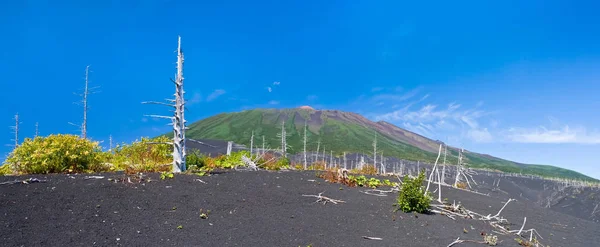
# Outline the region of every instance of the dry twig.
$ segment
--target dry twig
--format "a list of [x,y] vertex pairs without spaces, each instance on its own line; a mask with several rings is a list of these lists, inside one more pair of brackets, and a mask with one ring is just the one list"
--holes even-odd
[[321,195],[325,192],[322,192],[317,195],[303,195],[301,196],[310,197],[314,197],[318,198],[315,202],[315,203],[319,203],[320,202],[324,204],[325,204],[328,202],[330,202],[336,204],[340,203],[344,203],[345,201],[333,199],[323,196]]

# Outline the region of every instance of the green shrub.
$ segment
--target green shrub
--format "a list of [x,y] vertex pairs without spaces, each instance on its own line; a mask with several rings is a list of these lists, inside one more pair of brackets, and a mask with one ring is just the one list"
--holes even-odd
[[114,152],[110,158],[110,163],[114,164],[114,169],[119,170],[125,170],[130,173],[141,172],[155,172],[170,171],[172,168],[172,147],[169,143],[173,141],[164,135],[153,139],[150,139],[145,137],[128,145],[127,144],[119,145],[113,150]]
[[75,135],[61,134],[44,137],[26,138],[23,143],[13,150],[4,163],[9,166],[15,168],[16,173],[33,174],[56,173],[69,172],[99,172],[108,168],[102,163],[102,152],[98,142],[93,142]]
[[367,183],[368,185],[368,187],[374,188],[374,189],[378,187],[382,184],[380,180],[375,178],[370,178]]
[[358,186],[362,187],[366,185],[368,180],[367,179],[364,175],[358,176],[351,175],[347,177],[350,183],[354,183]]
[[191,150],[193,151],[187,153],[186,156],[186,165],[188,169],[199,169],[205,166],[206,164],[206,157],[203,155],[197,150]]
[[11,165],[1,165],[0,168],[0,176],[4,176],[7,175],[12,174],[12,170],[10,166]]
[[398,196],[397,203],[398,208],[404,212],[410,212],[414,211],[419,213],[423,213],[427,211],[430,205],[431,200],[429,190],[426,196],[424,193],[425,191],[422,185],[425,178],[425,173],[421,172],[416,178],[412,179],[407,176],[404,177],[402,187]]

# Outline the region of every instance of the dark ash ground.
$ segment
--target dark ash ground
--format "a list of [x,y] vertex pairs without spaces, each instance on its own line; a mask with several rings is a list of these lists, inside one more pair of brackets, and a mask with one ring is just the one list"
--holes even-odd
[[[444,216],[393,212],[396,194],[385,197],[378,197],[360,193],[365,188],[351,188],[326,182],[316,177],[313,171],[301,172],[244,172],[226,171],[209,177],[199,177],[193,175],[176,175],[174,179],[160,180],[158,174],[151,174],[151,182],[129,184],[111,182],[107,178],[123,178],[123,174],[102,174],[104,179],[84,179],[84,175],[37,175],[22,177],[0,177],[0,182],[33,177],[48,180],[44,183],[0,185],[0,240],[3,246],[304,246],[428,246],[446,246],[457,238],[481,240],[481,231],[491,233],[492,228],[486,222],[461,219],[454,221]],[[519,229],[525,215],[527,219],[526,228],[535,228],[545,238],[540,240],[543,244],[553,246],[597,246],[600,241],[600,224],[540,207],[533,201],[521,199],[508,205],[502,215],[515,225],[510,229]],[[459,201],[470,210],[484,214],[495,214],[510,195],[502,193],[485,196],[443,187],[443,198]],[[315,199],[301,194],[316,194],[320,192],[329,197],[347,201],[341,204],[314,204]],[[500,246],[518,246],[513,236],[500,236]],[[210,210],[207,220],[200,217],[201,210]],[[365,240],[362,236],[379,237],[384,240]],[[485,246],[478,244],[460,244],[456,246]],[[196,181],[198,177],[208,184]]]

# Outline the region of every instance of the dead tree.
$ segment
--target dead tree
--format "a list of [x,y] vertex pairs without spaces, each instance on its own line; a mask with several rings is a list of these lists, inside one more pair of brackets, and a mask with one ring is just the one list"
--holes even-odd
[[334,164],[333,163],[333,159],[332,150],[330,150],[330,158],[329,167],[332,168],[333,168]]
[[[434,173],[435,173],[437,168],[437,164],[441,154],[442,146],[440,143],[440,145],[437,158],[436,159],[434,166],[429,176],[429,177],[426,189],[424,193],[424,195],[427,195],[428,189],[429,191],[430,184],[433,178]],[[440,191],[440,195],[438,199],[438,200],[441,204],[441,189]],[[439,181],[437,182],[441,184],[441,182]],[[439,172],[438,174],[438,179],[439,177]],[[440,189],[439,187],[438,189]]]
[[344,170],[347,170],[347,165],[346,152],[343,153],[343,158]]
[[172,116],[148,115],[145,116],[168,119],[172,120],[173,132],[173,165],[172,172],[184,172],[186,169],[186,160],[185,139],[186,121],[184,117],[185,102],[184,97],[184,91],[183,84],[184,86],[183,68],[184,56],[181,47],[181,36],[178,37],[177,58],[177,71],[175,80],[171,80],[175,85],[175,100],[169,100],[170,103],[156,102],[141,102],[143,103],[164,105],[175,108],[174,115]]
[[473,178],[472,179],[472,175],[473,171],[468,169],[464,166],[463,159],[463,155],[464,149],[460,149],[459,154],[457,168],[457,173],[454,184],[454,187],[458,187],[458,183],[459,183],[461,179],[461,175],[465,180],[470,189],[471,188],[472,188],[469,180],[469,176],[473,182],[473,183],[477,184]]
[[277,135],[281,138],[281,150],[283,157],[287,157],[287,149],[289,146],[286,139],[287,135],[288,135],[285,129],[285,121],[282,121],[281,132],[281,133]]
[[87,107],[88,87],[89,79],[88,81],[89,75],[89,66],[90,65],[86,66],[85,77],[85,87],[83,97],[83,106],[84,110],[83,115],[82,132],[82,138],[85,139],[87,138]]
[[447,150],[447,145],[444,145],[445,149],[444,147],[444,160],[442,168],[441,181],[444,185],[445,183],[445,172],[446,166]]
[[34,138],[38,137],[39,133],[39,129],[38,122],[36,122],[35,127],[35,134]]
[[307,168],[307,121],[305,121],[304,131],[303,146],[303,155],[304,161],[303,159],[304,165],[304,170],[308,169]]
[[86,139],[87,137],[87,122],[88,100],[88,96],[91,94],[95,93],[94,90],[98,87],[90,88],[89,85],[89,67],[91,66],[87,65],[85,71],[85,84],[84,89],[82,94],[79,94],[82,98],[81,102],[77,102],[82,104],[83,108],[83,122],[79,125],[69,122],[69,124],[76,126],[80,129],[81,133],[81,138]]
[[320,138],[317,143],[318,145],[317,144],[317,149],[313,163],[317,162],[318,161],[318,157],[320,148]]
[[375,132],[375,136],[374,139],[373,144],[372,144],[374,149],[373,154],[373,160],[374,158],[373,164],[376,168],[377,166],[377,161],[376,163],[377,159],[377,132]]
[[262,155],[266,154],[265,153],[265,137],[263,134],[262,139]]
[[253,153],[254,137],[254,131],[252,131],[250,143],[250,155],[251,157]]
[[381,174],[384,175],[386,174],[385,159],[384,161],[383,150],[381,153]]
[[228,141],[227,144],[227,146],[226,155],[229,156],[231,155],[233,142],[232,141]]
[[113,140],[112,135],[109,135],[109,152],[113,151],[112,150],[113,144]]
[[20,125],[19,119],[19,115],[18,113],[14,115],[15,125],[13,126],[11,126],[11,128],[13,131],[14,135],[15,135],[13,140],[14,142],[14,146],[15,150],[18,146],[19,144],[19,123]]

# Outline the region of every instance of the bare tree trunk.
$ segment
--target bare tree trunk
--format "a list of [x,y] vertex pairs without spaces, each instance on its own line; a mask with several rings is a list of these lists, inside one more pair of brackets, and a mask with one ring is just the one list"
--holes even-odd
[[345,153],[344,151],[343,156],[344,169],[347,170],[347,164],[346,155],[346,151]]
[[262,139],[262,155],[266,154],[265,153],[265,137],[263,134]]
[[229,156],[231,155],[232,149],[232,141],[228,141],[227,144],[227,149],[226,153],[227,151],[226,155]]
[[285,121],[282,121],[282,125],[281,140],[281,150],[283,157],[287,157],[287,147],[286,136],[285,125]]
[[35,134],[34,138],[38,137],[39,133],[39,127],[38,122],[36,122],[35,127]]
[[176,84],[175,103],[175,115],[173,119],[174,131],[174,151],[173,155],[174,159],[173,164],[173,168],[174,172],[184,172],[186,169],[185,135],[186,123],[184,116],[184,109],[185,105],[184,98],[184,91],[183,86],[184,82],[183,71],[184,56],[181,49],[181,37],[178,37],[177,62],[177,74],[175,84]]
[[330,150],[330,160],[329,164],[330,162],[329,167],[332,168],[333,168],[334,165],[333,162],[332,150]]
[[14,118],[15,122],[15,125],[13,126],[12,127],[13,130],[15,135],[14,140],[14,148],[16,149],[18,147],[19,143],[19,114],[17,113]]
[[442,179],[442,183],[446,184],[445,183],[445,173],[446,165],[447,149],[447,144],[443,146],[445,147],[444,151],[444,160],[443,164],[441,177]]
[[172,172],[184,172],[186,169],[186,148],[185,139],[186,121],[184,117],[184,113],[185,105],[183,84],[184,80],[183,75],[183,67],[184,57],[181,48],[181,37],[178,37],[177,58],[177,68],[176,79],[172,80],[176,87],[174,100],[169,100],[172,104],[159,102],[141,102],[144,103],[157,104],[169,106],[175,108],[174,115],[170,117],[157,115],[145,115],[151,117],[170,119],[172,121],[173,129],[173,154],[172,152],[173,159]]
[[303,150],[304,166],[304,170],[308,169],[307,168],[307,121],[305,121],[304,136],[303,140],[304,148],[303,146],[304,152]]
[[317,143],[318,143],[317,150],[315,155],[315,159],[314,159],[313,163],[316,163],[318,161],[318,157],[320,148],[320,138]]
[[253,130],[251,135],[250,150],[250,157],[252,157],[253,153],[254,137],[254,132]]
[[376,163],[377,159],[377,134],[375,131],[375,138],[374,136],[373,147],[374,148],[373,155],[373,160],[374,158],[373,164],[376,168],[377,166],[377,161]]
[[462,161],[462,150],[463,149],[459,150],[459,153],[457,166],[456,168],[457,172],[454,184],[455,187],[457,187],[458,183],[460,180]]
[[386,174],[385,159],[384,161],[383,150],[381,153],[381,171],[382,175],[385,175]]
[[83,139],[87,139],[87,106],[88,86],[89,66],[90,65],[86,66],[85,77],[85,87],[83,97],[83,106],[84,110],[83,115],[83,122],[81,127],[82,137]]
[[113,144],[113,140],[112,135],[109,135],[109,152],[113,151],[112,150]]
[[437,168],[437,164],[440,157],[442,148],[442,144],[440,144],[440,145],[437,158],[433,168],[430,174],[427,185],[425,192],[425,196],[426,195],[428,190],[429,190],[430,184],[433,178],[433,176]]

